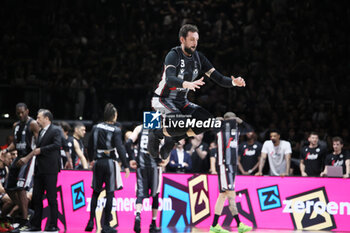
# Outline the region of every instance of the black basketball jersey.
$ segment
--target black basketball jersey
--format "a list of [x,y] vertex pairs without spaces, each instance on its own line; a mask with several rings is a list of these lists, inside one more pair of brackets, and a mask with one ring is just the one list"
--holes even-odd
[[77,168],[81,168],[81,162],[77,153],[76,152],[75,148],[74,147],[74,141],[77,141],[79,145],[80,150],[84,153],[84,145],[82,140],[80,139],[78,139],[74,137],[72,137],[73,139],[73,144],[71,156],[73,164],[73,168],[75,169]]
[[175,66],[176,70],[176,77],[182,80],[190,82],[196,80],[199,75],[203,74],[213,68],[212,64],[208,60],[204,55],[196,51],[190,56],[186,56],[183,52],[181,46],[178,46],[171,49],[171,51],[167,54],[164,65],[162,77],[155,91],[156,96],[178,100],[182,100],[187,98],[187,94],[189,90],[181,87],[172,87],[167,85],[165,68],[170,65]]
[[237,120],[227,120],[223,121],[223,127],[221,131],[217,133],[217,143],[218,147],[217,150],[217,154],[216,165],[220,165],[218,166],[225,165],[237,165],[238,149],[238,144],[239,134],[238,125],[236,121]]
[[31,152],[34,146],[34,135],[32,131],[31,133],[30,127],[30,123],[34,120],[30,117],[27,118],[29,119],[25,122],[20,122],[20,121],[15,123],[14,132],[14,140],[17,152],[18,152],[18,157],[22,157],[25,156]]
[[138,165],[138,167],[142,168],[147,167],[156,167],[158,160],[156,163],[156,161],[149,153],[147,149],[149,129],[146,129],[142,127],[142,129],[139,134],[138,137],[138,148],[136,156],[136,158],[135,158]]
[[68,136],[66,139],[63,133],[62,131],[61,145],[62,143],[61,150],[61,156],[67,157],[66,156],[66,152],[69,152],[70,155],[72,155],[73,147],[74,146],[73,142],[73,138],[72,136]]
[[65,141],[65,143],[64,150],[69,152],[70,154],[74,153],[71,151],[73,151],[74,143],[74,138],[72,136],[68,136],[68,137]]
[[126,153],[125,148],[122,143],[121,134],[121,129],[116,126],[117,125],[109,124],[104,122],[93,126],[89,141],[88,148],[89,154],[89,158],[94,160],[106,158],[112,159],[116,160],[116,156],[115,149],[116,149],[119,156],[124,167],[129,167],[126,161]]

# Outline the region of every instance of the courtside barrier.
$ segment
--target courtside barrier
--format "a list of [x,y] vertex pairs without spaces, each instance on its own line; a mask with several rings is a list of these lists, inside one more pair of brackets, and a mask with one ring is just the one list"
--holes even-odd
[[[256,228],[277,229],[324,230],[350,231],[350,179],[334,178],[288,177],[274,177],[236,176],[237,205],[241,221]],[[212,223],[216,199],[218,195],[218,181],[216,175],[172,174],[164,173],[162,182],[159,205],[158,223],[162,228],[162,232],[167,232],[166,227],[174,226],[180,230],[185,230],[187,226],[209,227]],[[59,229],[79,229],[83,231],[88,220],[92,190],[91,186],[92,171],[78,171],[64,170],[59,173],[57,189],[59,210]],[[135,209],[135,193],[136,175],[132,172],[127,180],[122,172],[124,186],[122,190],[116,191],[112,211],[113,219],[111,223],[121,229],[132,228]],[[145,198],[141,218],[141,226],[148,229],[151,220],[151,211],[152,201]],[[223,215],[219,220],[219,224],[234,226],[236,225],[226,203],[223,211]],[[96,215],[99,222],[103,214],[102,207],[105,202],[103,191],[99,197]],[[46,199],[44,203],[43,225],[45,225],[49,215]]]

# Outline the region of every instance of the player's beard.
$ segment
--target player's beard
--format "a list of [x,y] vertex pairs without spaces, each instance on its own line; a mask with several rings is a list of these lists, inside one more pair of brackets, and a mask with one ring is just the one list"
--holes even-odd
[[184,48],[185,52],[191,55],[193,54],[196,48],[193,49],[193,51],[190,47],[186,47],[186,45]]

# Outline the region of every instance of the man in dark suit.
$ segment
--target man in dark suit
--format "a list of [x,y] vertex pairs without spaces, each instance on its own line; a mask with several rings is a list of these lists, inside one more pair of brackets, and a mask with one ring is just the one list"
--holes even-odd
[[168,166],[169,171],[178,172],[191,172],[192,170],[192,163],[191,156],[184,150],[185,140],[186,139],[183,139],[179,141],[176,147],[176,148],[171,151],[170,160],[170,162]]
[[34,214],[29,226],[25,227],[20,231],[41,231],[41,226],[43,207],[43,197],[45,190],[50,210],[50,220],[49,224],[45,229],[45,231],[58,231],[57,222],[58,213],[57,196],[57,192],[56,188],[57,182],[57,176],[60,169],[60,158],[61,136],[61,131],[59,127],[52,124],[53,115],[48,109],[39,109],[37,117],[37,121],[41,128],[36,145],[38,146],[28,155],[20,159],[17,163],[18,166],[25,164],[34,156],[36,156],[36,160],[34,174],[34,182],[32,202],[34,207]]

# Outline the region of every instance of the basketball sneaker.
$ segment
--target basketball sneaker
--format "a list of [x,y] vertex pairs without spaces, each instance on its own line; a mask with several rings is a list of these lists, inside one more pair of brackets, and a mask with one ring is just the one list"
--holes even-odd
[[214,227],[212,225],[210,228],[210,233],[228,233],[230,232],[224,229],[218,224]]
[[240,223],[237,229],[238,229],[238,232],[241,233],[247,232],[252,230],[252,227],[246,225],[242,222],[240,222]]

